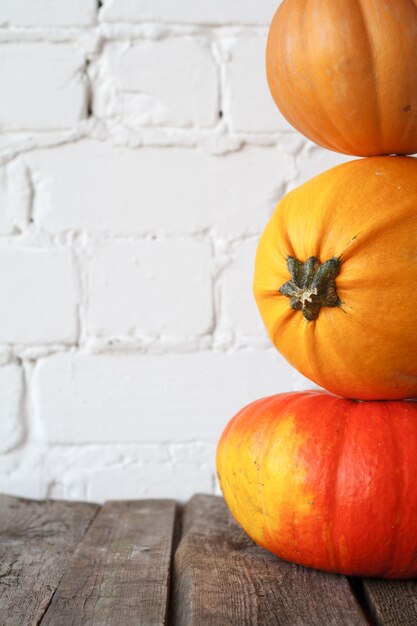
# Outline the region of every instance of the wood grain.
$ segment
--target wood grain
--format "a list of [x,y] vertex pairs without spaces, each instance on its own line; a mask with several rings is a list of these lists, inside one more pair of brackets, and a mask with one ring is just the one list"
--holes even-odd
[[262,626],[286,625],[305,626],[364,626],[368,624],[351,590],[346,578],[310,570],[283,561],[255,545],[249,537],[238,527],[228,511],[223,499],[212,496],[195,496],[185,508],[183,535],[175,555],[174,566],[173,622],[177,626]]
[[55,501],[35,501],[0,495],[0,626],[31,626],[39,623],[63,574],[70,557],[98,509],[96,505]]
[[405,581],[394,581],[375,579],[363,579],[362,583],[365,600],[373,620],[378,626],[416,626],[417,622],[417,581],[413,580]]
[[169,593],[170,566],[176,511],[176,502],[168,500],[144,500],[125,502],[110,502],[105,504],[74,554],[43,621],[41,626],[105,626],[143,625],[148,626],[166,624]]

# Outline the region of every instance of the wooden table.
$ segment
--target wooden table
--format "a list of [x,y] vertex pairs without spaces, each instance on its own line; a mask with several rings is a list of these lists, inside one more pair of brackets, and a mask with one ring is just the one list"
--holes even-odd
[[36,501],[0,496],[0,626],[142,625],[147,626],[163,624],[195,626],[257,625],[314,626],[417,625],[417,587],[414,581],[391,582],[371,579],[354,579],[322,573],[284,562],[255,545],[233,521],[222,499],[214,496],[196,496],[182,509],[172,500],[153,500],[109,502],[102,507],[92,504],[57,501]]

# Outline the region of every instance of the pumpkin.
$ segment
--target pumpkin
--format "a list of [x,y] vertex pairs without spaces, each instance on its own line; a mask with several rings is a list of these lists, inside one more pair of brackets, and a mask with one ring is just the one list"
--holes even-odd
[[228,424],[221,437],[217,452],[217,468],[220,485],[227,503],[236,520],[256,543],[282,558],[305,566],[348,575],[406,578],[417,576],[417,403],[404,401],[382,402],[360,402],[339,398],[320,391],[286,393],[258,400],[241,410]]
[[256,301],[271,340],[288,361],[304,375],[336,395],[362,400],[401,399],[417,396],[417,160],[409,157],[373,157],[354,161],[332,168],[292,191],[281,201],[261,237],[256,256],[253,290]]
[[329,149],[348,154],[362,156],[393,154],[411,154],[417,151],[417,0],[336,0],[285,0],[279,7],[271,23],[267,46],[266,64],[268,81],[272,95],[281,112],[294,127],[311,140]]

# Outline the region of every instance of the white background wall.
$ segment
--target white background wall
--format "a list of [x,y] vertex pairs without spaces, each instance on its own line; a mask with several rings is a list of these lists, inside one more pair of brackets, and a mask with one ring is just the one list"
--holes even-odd
[[251,295],[252,269],[257,240],[273,208],[286,191],[345,158],[313,146],[291,129],[272,104],[265,79],[264,58],[267,26],[277,5],[276,0],[105,0],[98,9],[96,0],[0,0],[0,491],[30,497],[58,497],[96,500],[145,496],[186,498],[195,492],[215,492],[214,456],[216,443],[226,422],[245,404],[264,395],[313,386],[293,370],[269,345]]

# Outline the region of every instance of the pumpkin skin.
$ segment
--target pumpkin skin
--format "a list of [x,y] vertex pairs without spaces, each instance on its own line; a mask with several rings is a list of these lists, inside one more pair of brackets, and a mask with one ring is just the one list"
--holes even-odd
[[217,452],[217,470],[224,497],[235,519],[256,543],[282,558],[305,566],[348,575],[408,578],[417,576],[417,406],[415,402],[360,402],[339,398],[320,391],[281,394],[259,400],[242,409],[228,424],[221,437]]
[[417,1],[410,0],[340,0],[285,0],[279,7],[272,21],[268,39],[266,60],[267,76],[273,98],[286,119],[299,131],[313,141],[329,149],[348,154],[362,156],[393,154],[411,154],[417,151]]
[[[362,400],[401,399],[417,397],[417,160],[409,157],[374,157],[354,161],[332,168],[287,194],[280,203],[260,239],[256,256],[253,287],[255,298],[265,326],[273,343],[288,361],[305,376],[334,394]],[[290,278],[287,259],[292,256],[303,263],[313,256],[323,263],[331,259],[339,259],[340,266],[335,285],[340,304],[334,307],[322,306],[316,320],[308,321],[300,310],[292,310],[290,298],[278,291]]]

